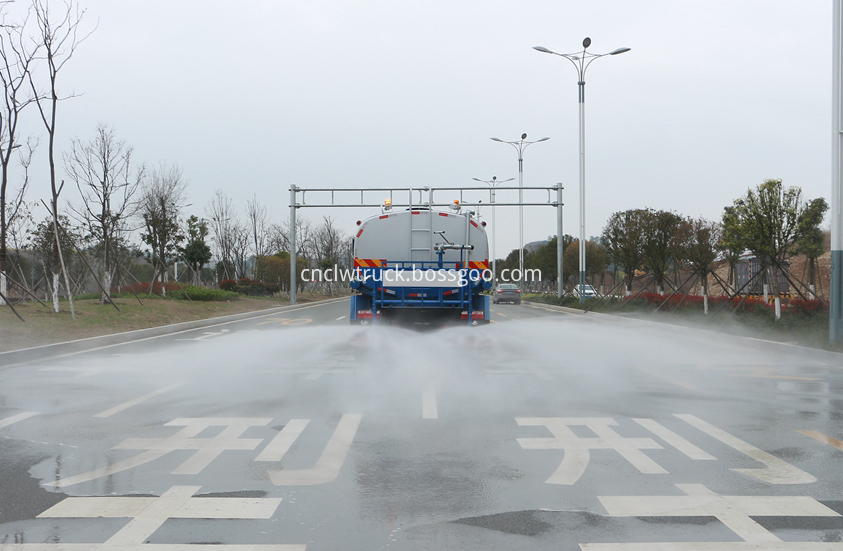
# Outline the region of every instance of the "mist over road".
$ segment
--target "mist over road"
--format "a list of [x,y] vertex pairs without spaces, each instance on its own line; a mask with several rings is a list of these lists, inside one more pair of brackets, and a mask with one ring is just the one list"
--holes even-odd
[[200,548],[272,550],[587,550],[595,551],[791,549],[839,550],[843,548],[843,364],[840,355],[715,333],[597,315],[574,315],[538,305],[494,305],[491,325],[420,331],[399,327],[349,327],[346,299],[152,339],[0,369],[0,550],[117,549],[195,550]]

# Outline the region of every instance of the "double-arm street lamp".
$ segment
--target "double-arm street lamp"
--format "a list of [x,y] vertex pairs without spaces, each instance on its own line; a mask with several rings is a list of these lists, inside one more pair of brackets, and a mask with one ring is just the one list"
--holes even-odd
[[[508,142],[495,137],[490,138],[494,141],[511,145],[515,148],[518,154],[519,188],[523,188],[523,151],[530,145],[551,139],[546,137],[533,141],[526,141],[527,134],[523,133],[519,141]],[[520,278],[518,284],[520,289],[524,289],[522,284],[524,277],[523,252],[523,189],[519,189],[519,266]]]
[[492,223],[492,243],[491,250],[493,279],[496,279],[496,264],[495,245],[496,241],[495,232],[496,225],[495,224],[495,189],[497,185],[514,180],[514,178],[510,178],[506,180],[498,181],[496,180],[496,176],[493,176],[492,180],[488,181],[475,178],[471,178],[474,180],[491,186]]
[[587,53],[587,49],[591,44],[591,39],[587,37],[583,41],[583,51],[569,54],[557,53],[539,45],[533,48],[539,52],[561,56],[571,61],[577,71],[579,79],[578,83],[579,95],[579,159],[580,193],[579,201],[580,213],[579,254],[579,291],[580,302],[584,302],[584,287],[586,283],[585,244],[585,73],[588,67],[595,59],[609,55],[615,55],[627,52],[630,48],[619,48],[611,52],[601,54]]

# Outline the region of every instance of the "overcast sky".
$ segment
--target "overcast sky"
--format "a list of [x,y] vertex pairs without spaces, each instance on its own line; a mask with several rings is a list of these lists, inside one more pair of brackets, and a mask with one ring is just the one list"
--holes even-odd
[[[68,150],[71,137],[90,139],[98,122],[113,125],[119,137],[134,146],[137,161],[178,163],[189,181],[188,214],[201,215],[217,188],[231,196],[240,212],[253,194],[266,204],[275,223],[288,218],[289,187],[476,186],[472,179],[517,178],[516,150],[489,139],[552,138],[529,147],[524,156],[524,184],[530,186],[565,185],[565,233],[578,234],[578,114],[576,73],[568,61],[532,50],[537,44],[559,52],[575,52],[587,35],[598,54],[629,46],[629,53],[597,60],[586,73],[587,235],[598,235],[613,211],[649,207],[718,220],[724,206],[769,177],[802,187],[806,199],[831,196],[831,1],[637,0],[574,2],[556,0],[288,1],[220,2],[216,1],[84,0],[86,29],[97,27],[60,75],[59,89],[80,95],[61,104],[57,124],[58,151]],[[553,208],[526,209],[525,243],[556,234]],[[497,209],[497,257],[518,246],[517,209]],[[315,221],[332,214],[351,233],[354,221],[374,213],[361,209],[322,211],[301,209],[299,215]],[[45,159],[41,159],[29,199],[44,196],[49,186]],[[34,118],[22,134],[44,135]],[[74,189],[65,198],[78,202]]]

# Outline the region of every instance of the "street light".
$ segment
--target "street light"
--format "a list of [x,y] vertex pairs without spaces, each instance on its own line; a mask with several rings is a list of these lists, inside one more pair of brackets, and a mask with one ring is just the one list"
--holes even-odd
[[497,185],[514,180],[514,178],[511,178],[497,182],[496,176],[493,176],[492,180],[487,181],[476,178],[471,178],[474,180],[491,186],[492,223],[492,245],[491,249],[492,263],[492,268],[493,280],[496,280],[496,261],[495,246],[496,242],[495,233],[495,189]]
[[[518,153],[519,177],[519,188],[523,188],[523,151],[530,145],[549,140],[548,136],[535,141],[526,141],[527,134],[523,133],[519,141],[508,142],[495,137],[490,138],[494,141],[511,145],[515,148]],[[519,189],[519,270],[520,274],[519,285],[519,289],[523,289],[524,266],[523,265],[523,189]]]
[[580,193],[579,203],[580,211],[579,254],[579,291],[580,303],[585,301],[583,290],[586,283],[585,246],[585,72],[588,67],[595,59],[609,55],[617,55],[630,51],[630,48],[623,47],[604,54],[596,54],[586,51],[591,44],[591,39],[587,37],[583,40],[583,52],[568,54],[559,54],[539,45],[533,48],[539,52],[561,56],[571,61],[577,71],[579,79],[578,83],[579,97],[579,159]]

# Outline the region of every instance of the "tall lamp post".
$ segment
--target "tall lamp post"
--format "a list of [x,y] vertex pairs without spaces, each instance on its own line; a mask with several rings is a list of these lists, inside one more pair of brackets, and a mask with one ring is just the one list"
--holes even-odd
[[[519,188],[523,188],[523,151],[530,145],[551,139],[546,137],[533,141],[526,141],[527,134],[523,133],[519,141],[508,142],[495,137],[490,138],[494,141],[511,145],[515,148],[518,153],[519,181]],[[523,289],[524,270],[523,259],[523,189],[519,189],[519,266],[520,278],[518,283],[519,289]]]
[[579,99],[579,159],[580,193],[579,203],[580,211],[579,254],[579,291],[580,303],[585,301],[583,290],[586,283],[585,246],[585,73],[587,68],[595,59],[609,55],[616,55],[630,51],[630,48],[623,47],[604,54],[596,54],[586,51],[591,44],[591,39],[587,37],[583,40],[583,51],[569,54],[557,53],[539,45],[533,48],[538,51],[563,57],[571,61],[577,71],[579,79],[578,83]]
[[496,226],[495,221],[495,189],[497,185],[514,180],[514,178],[510,178],[506,180],[498,181],[496,180],[496,176],[493,176],[492,180],[488,181],[475,178],[471,178],[475,181],[487,184],[491,187],[492,222],[492,245],[491,249],[492,263],[492,268],[493,280],[496,280],[496,260],[495,247],[496,241],[495,230]]

